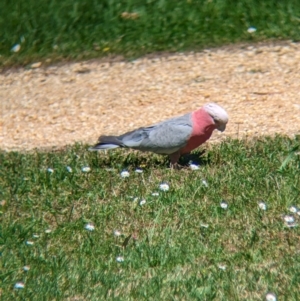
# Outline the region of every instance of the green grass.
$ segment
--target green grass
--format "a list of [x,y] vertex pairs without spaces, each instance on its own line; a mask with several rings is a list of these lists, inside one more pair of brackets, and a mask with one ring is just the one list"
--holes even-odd
[[[251,141],[229,140],[209,148],[201,160],[201,169],[196,171],[186,170],[172,171],[167,168],[167,161],[162,157],[140,153],[115,151],[105,153],[89,153],[86,146],[76,145],[57,152],[34,152],[30,153],[0,152],[1,170],[0,185],[1,201],[1,259],[0,294],[3,300],[220,300],[263,300],[268,290],[277,293],[278,300],[299,301],[300,257],[300,227],[288,228],[281,217],[286,214],[293,215],[299,224],[300,216],[289,212],[290,205],[300,206],[300,159],[297,153],[289,158],[289,152],[299,145],[299,137],[292,139],[278,136],[274,138],[263,138]],[[167,182],[171,189],[165,193],[158,190],[160,182]],[[130,178],[120,178],[120,171],[126,167],[130,172]],[[25,282],[25,289],[14,289],[14,284],[19,281]],[[89,221],[95,225],[95,231],[87,231],[84,227]],[[260,210],[257,203],[263,200],[267,205],[267,211]],[[141,175],[133,172],[139,164],[145,168]],[[228,203],[227,211],[219,206],[222,199]],[[89,166],[91,170],[88,174],[80,171],[83,166]],[[145,199],[147,204],[141,205],[133,198]],[[116,256],[124,256],[124,262],[116,262]],[[27,273],[21,269],[26,265],[31,267]],[[120,230],[121,236],[114,236],[114,230]],[[70,166],[73,171],[69,173],[65,166]],[[208,182],[208,188],[202,182],[203,178]],[[25,241],[34,241],[33,245],[27,245]],[[160,196],[151,196],[157,190]],[[52,168],[55,172],[49,173],[47,168]],[[44,232],[51,228],[51,233]]]
[[[197,171],[186,170],[172,171],[167,168],[167,161],[162,157],[138,153],[115,151],[100,154],[87,152],[87,146],[75,145],[60,151],[23,153],[0,151],[0,300],[73,300],[217,300],[230,301],[263,300],[268,290],[277,293],[278,300],[299,301],[300,257],[300,226],[289,228],[282,219],[284,215],[292,215],[299,225],[300,216],[288,211],[292,205],[300,207],[300,176],[299,137],[294,139],[278,136],[250,141],[229,140],[210,148],[201,160],[201,169]],[[126,0],[85,0],[14,1],[2,0],[0,4],[0,66],[26,65],[37,60],[74,60],[120,54],[130,58],[155,51],[176,51],[193,50],[236,42],[272,39],[300,39],[300,1],[250,0],[231,1],[219,0],[208,1]],[[168,192],[159,191],[159,185],[165,181],[171,186]],[[121,178],[120,173],[126,167],[130,172],[130,178]],[[16,44],[22,45],[20,52],[12,53],[10,49]],[[85,226],[88,222],[95,225],[95,231],[86,231]],[[144,166],[144,171],[141,175],[133,172],[137,166]],[[267,211],[259,209],[258,204],[261,200],[267,204]],[[14,285],[21,280],[25,285],[24,289],[15,289]],[[251,25],[258,29],[252,35],[246,31]],[[219,206],[223,199],[229,204],[226,210]],[[91,172],[82,172],[83,166],[90,166]],[[117,262],[117,256],[123,256],[124,262]],[[30,266],[29,272],[24,271],[23,266]],[[120,236],[113,235],[115,230],[120,231]],[[73,168],[71,173],[66,170],[66,166]],[[144,198],[147,204],[138,204]],[[124,12],[136,14],[124,16]],[[202,183],[205,178],[208,188]],[[151,195],[158,191],[160,196]]]
[[[300,40],[300,2],[296,0],[283,1],[271,0],[240,0],[236,1],[216,0],[211,1],[189,0],[84,0],[26,0],[1,0],[0,5],[0,66],[25,65],[36,60],[49,58],[53,61],[67,59],[80,59],[105,56],[111,54],[120,54],[131,58],[155,51],[170,51],[195,50],[205,47],[244,41],[256,41],[268,39],[289,39]],[[13,53],[9,50],[16,44],[21,44],[21,50],[17,53]],[[251,25],[258,29],[252,35],[246,31]],[[122,17],[123,12],[136,15],[129,15]]]

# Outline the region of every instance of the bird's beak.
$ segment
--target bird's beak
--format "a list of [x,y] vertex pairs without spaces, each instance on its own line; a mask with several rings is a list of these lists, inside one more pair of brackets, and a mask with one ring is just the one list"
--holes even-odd
[[220,132],[224,132],[226,128],[226,124],[222,124],[218,126],[217,130],[222,131]]

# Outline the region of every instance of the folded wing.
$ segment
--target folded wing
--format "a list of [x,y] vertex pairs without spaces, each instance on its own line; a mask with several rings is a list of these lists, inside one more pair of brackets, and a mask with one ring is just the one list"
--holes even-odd
[[187,114],[180,117],[173,118],[148,127],[143,127],[123,134],[119,136],[100,136],[98,144],[97,144],[89,150],[101,150],[122,147],[126,147],[143,151],[148,151],[160,154],[171,154],[184,147],[187,143],[192,133],[192,119],[191,114]]
[[123,145],[127,147],[143,151],[149,151],[160,154],[171,154],[175,152],[185,146],[189,139],[191,135],[192,131],[192,125],[191,114],[187,114],[180,117],[176,117],[157,124],[149,127],[140,128],[131,132],[126,133],[118,137],[119,140],[122,141]]

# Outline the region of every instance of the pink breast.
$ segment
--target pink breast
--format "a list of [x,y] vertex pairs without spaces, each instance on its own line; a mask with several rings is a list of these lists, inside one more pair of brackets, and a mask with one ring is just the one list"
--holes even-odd
[[181,150],[181,154],[188,153],[194,149],[198,147],[210,138],[214,129],[216,128],[213,120],[211,116],[203,109],[200,109],[192,113],[193,130],[190,138],[186,146]]

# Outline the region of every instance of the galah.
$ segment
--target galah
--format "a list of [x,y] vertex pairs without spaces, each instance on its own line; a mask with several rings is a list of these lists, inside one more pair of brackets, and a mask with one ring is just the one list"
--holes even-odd
[[181,155],[186,154],[190,152],[202,144],[210,138],[214,130],[216,129],[222,132],[225,130],[228,119],[228,114],[222,107],[214,103],[208,103],[196,111],[177,117],[172,118],[158,123],[151,126],[143,127],[125,133],[119,136],[107,136],[103,135],[99,137],[98,143],[89,150],[101,150],[112,149],[122,147],[143,151],[147,151],[159,154],[169,155],[171,168],[178,167],[178,161]]

